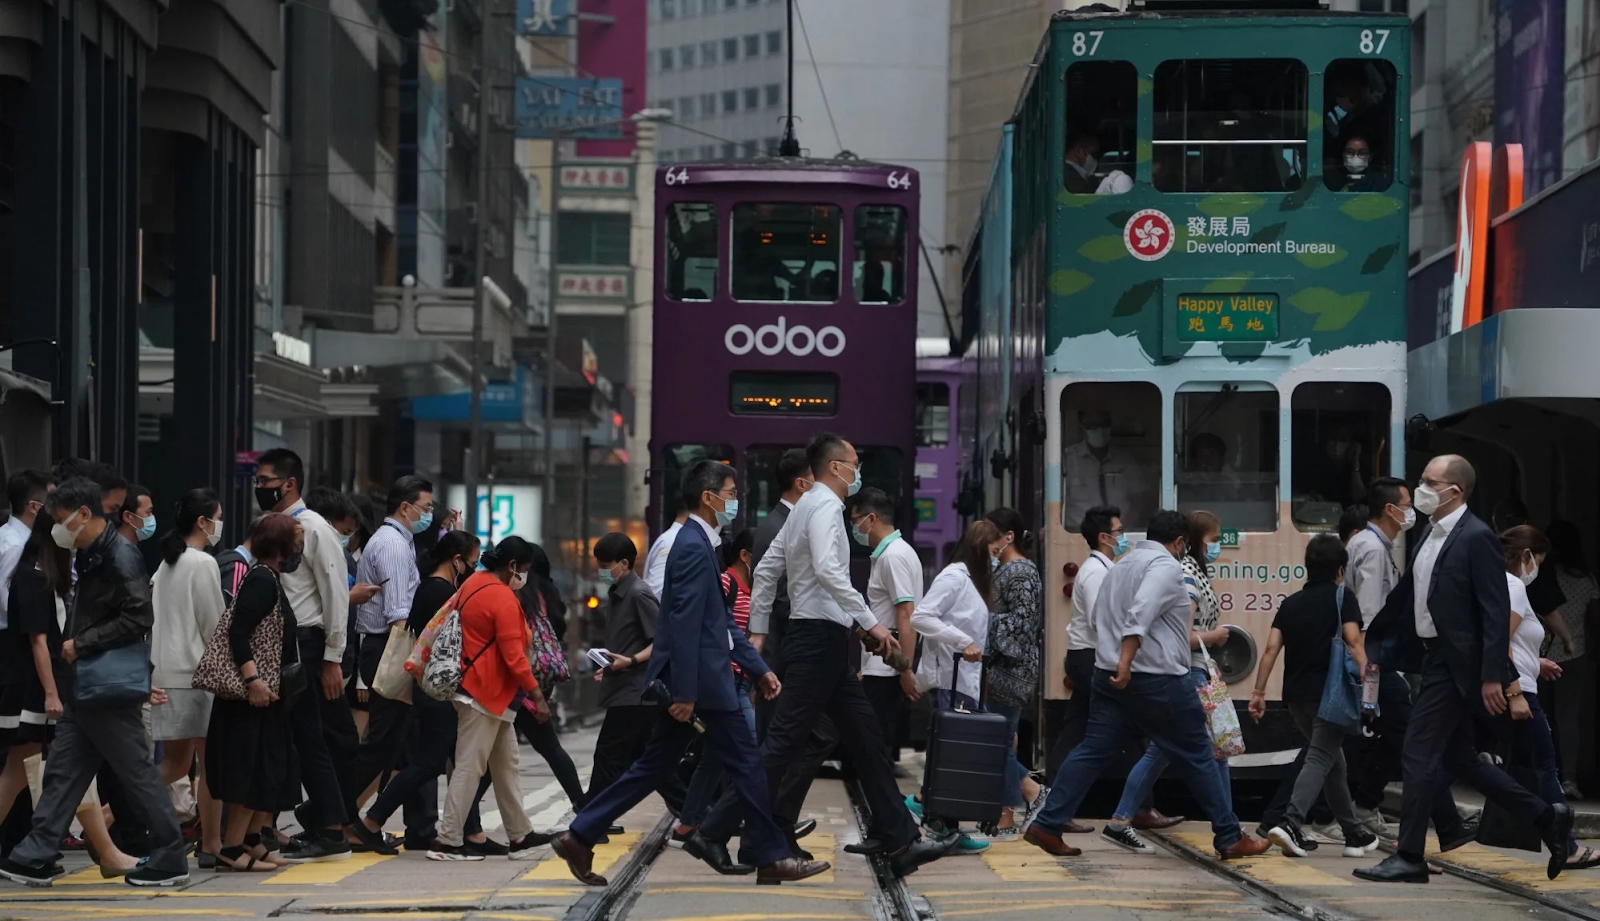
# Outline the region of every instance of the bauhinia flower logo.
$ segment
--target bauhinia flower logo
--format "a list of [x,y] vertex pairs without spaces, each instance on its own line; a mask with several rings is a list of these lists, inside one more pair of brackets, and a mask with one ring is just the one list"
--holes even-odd
[[1175,237],[1175,228],[1170,218],[1158,209],[1145,209],[1133,214],[1125,224],[1124,241],[1130,254],[1143,261],[1154,261],[1163,257],[1171,250]]

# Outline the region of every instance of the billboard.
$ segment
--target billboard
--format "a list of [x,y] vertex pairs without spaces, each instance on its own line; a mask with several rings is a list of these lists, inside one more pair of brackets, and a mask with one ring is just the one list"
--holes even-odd
[[1496,23],[1495,88],[1495,144],[1522,143],[1525,155],[1526,197],[1531,197],[1561,179],[1564,135],[1563,116],[1566,0],[1498,0]]
[[[514,534],[534,543],[542,543],[542,524],[541,487],[530,485],[495,484],[478,486],[478,500],[477,537],[487,542],[493,542]],[[465,511],[465,487],[453,484],[445,491],[448,508]]]
[[572,0],[517,0],[517,34],[530,37],[558,36],[568,34],[568,20],[571,14]]
[[1572,178],[1563,188],[1533,203],[1494,227],[1492,253],[1493,302],[1496,313],[1522,307],[1545,308],[1594,308],[1600,305],[1600,215],[1594,206],[1600,193],[1600,167],[1593,167]]
[[545,138],[614,139],[622,137],[623,115],[623,97],[622,80],[613,78],[556,77],[524,77],[517,77],[515,114],[517,138]]

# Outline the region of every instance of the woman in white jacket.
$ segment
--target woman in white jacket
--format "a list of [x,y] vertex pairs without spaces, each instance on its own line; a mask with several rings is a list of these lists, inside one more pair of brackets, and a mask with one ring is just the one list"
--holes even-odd
[[[1005,542],[993,522],[981,519],[971,523],[948,564],[936,577],[911,615],[911,624],[923,642],[921,660],[917,670],[918,686],[932,692],[934,708],[953,709],[958,705],[977,711],[982,687],[982,661],[987,641],[993,573]],[[955,674],[957,656],[967,663]]]
[[164,757],[161,765],[164,782],[170,784],[187,775],[197,758],[201,771],[196,784],[202,839],[199,851],[202,867],[213,862],[221,847],[221,807],[209,794],[204,773],[204,748],[212,707],[212,694],[192,687],[192,675],[224,611],[218,564],[204,549],[220,541],[223,526],[217,494],[209,489],[195,489],[185,493],[178,505],[175,524],[162,540],[163,559],[151,582],[153,607],[151,725],[153,739],[163,743]]

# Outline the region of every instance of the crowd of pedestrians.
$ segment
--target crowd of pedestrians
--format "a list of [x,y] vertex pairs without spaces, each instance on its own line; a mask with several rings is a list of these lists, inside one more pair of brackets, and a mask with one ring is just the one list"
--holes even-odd
[[[591,650],[604,715],[587,788],[551,723],[551,692],[569,677],[565,609],[543,548],[512,535],[487,546],[435,503],[433,483],[414,475],[397,479],[371,522],[352,496],[308,486],[301,458],[282,448],[262,454],[253,482],[257,514],[230,548],[219,493],[194,487],[160,515],[147,491],[101,464],[77,460],[10,478],[0,547],[0,877],[38,887],[53,882],[75,820],[102,875],[143,887],[187,882],[191,852],[200,868],[247,874],[404,848],[438,861],[524,860],[549,843],[579,881],[599,886],[593,853],[637,802],[657,792],[677,819],[670,840],[717,872],[780,884],[827,871],[804,847],[803,802],[823,759],[841,757],[859,780],[871,818],[852,854],[884,855],[895,874],[1018,836],[1053,856],[1079,856],[1069,837],[1094,830],[1074,819],[1092,784],[1129,743],[1143,748],[1101,837],[1136,854],[1153,852],[1139,832],[1181,822],[1152,808],[1154,781],[1170,767],[1191,789],[1225,861],[1277,849],[1299,858],[1318,847],[1307,817],[1326,802],[1346,857],[1363,857],[1392,836],[1396,853],[1355,873],[1372,881],[1425,881],[1432,871],[1421,854],[1430,820],[1445,852],[1479,837],[1448,796],[1451,781],[1467,782],[1550,849],[1548,875],[1600,865],[1600,853],[1577,845],[1563,781],[1560,680],[1584,669],[1582,624],[1597,595],[1574,530],[1556,524],[1547,537],[1509,507],[1490,526],[1467,509],[1476,474],[1461,457],[1435,458],[1414,491],[1397,479],[1376,479],[1339,533],[1313,536],[1305,549],[1306,584],[1277,610],[1243,715],[1262,720],[1272,677],[1304,745],[1253,837],[1235,815],[1229,757],[1240,752],[1240,724],[1213,655],[1230,637],[1212,580],[1226,522],[1208,511],[1156,511],[1133,543],[1119,507],[1088,508],[1079,530],[1090,552],[1076,572],[1067,636],[1065,753],[1047,787],[1025,766],[1016,736],[1041,687],[1045,594],[1029,522],[1007,507],[972,522],[930,583],[886,493],[862,485],[860,456],[848,440],[823,432],[779,461],[780,505],[756,527],[734,533],[740,494],[734,469],[707,459],[690,466],[679,485],[682,513],[644,555],[626,533],[604,534],[591,551],[606,596],[603,649]],[[935,710],[998,713],[1012,744],[996,771],[995,819],[970,828],[898,790],[895,746],[908,706],[924,700]],[[547,762],[576,814],[566,829],[533,829],[518,783],[519,738]],[[1385,784],[1405,780],[1398,835],[1376,811]],[[1356,729],[1355,689],[1366,678],[1376,687],[1366,739]],[[506,840],[486,836],[478,804],[492,787]],[[864,594],[851,581],[852,545],[871,563]],[[384,831],[399,811],[403,835]],[[1404,566],[1395,550],[1409,530]]]

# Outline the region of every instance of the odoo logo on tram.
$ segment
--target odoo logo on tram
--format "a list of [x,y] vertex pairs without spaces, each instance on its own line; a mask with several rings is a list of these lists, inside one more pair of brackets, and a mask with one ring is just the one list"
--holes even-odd
[[731,354],[742,356],[754,350],[765,356],[775,356],[783,352],[799,357],[810,355],[814,351],[827,358],[838,357],[846,346],[846,336],[837,326],[827,326],[815,331],[803,324],[788,328],[786,318],[780,316],[776,323],[763,325],[753,330],[747,324],[735,324],[725,332],[724,345]]

